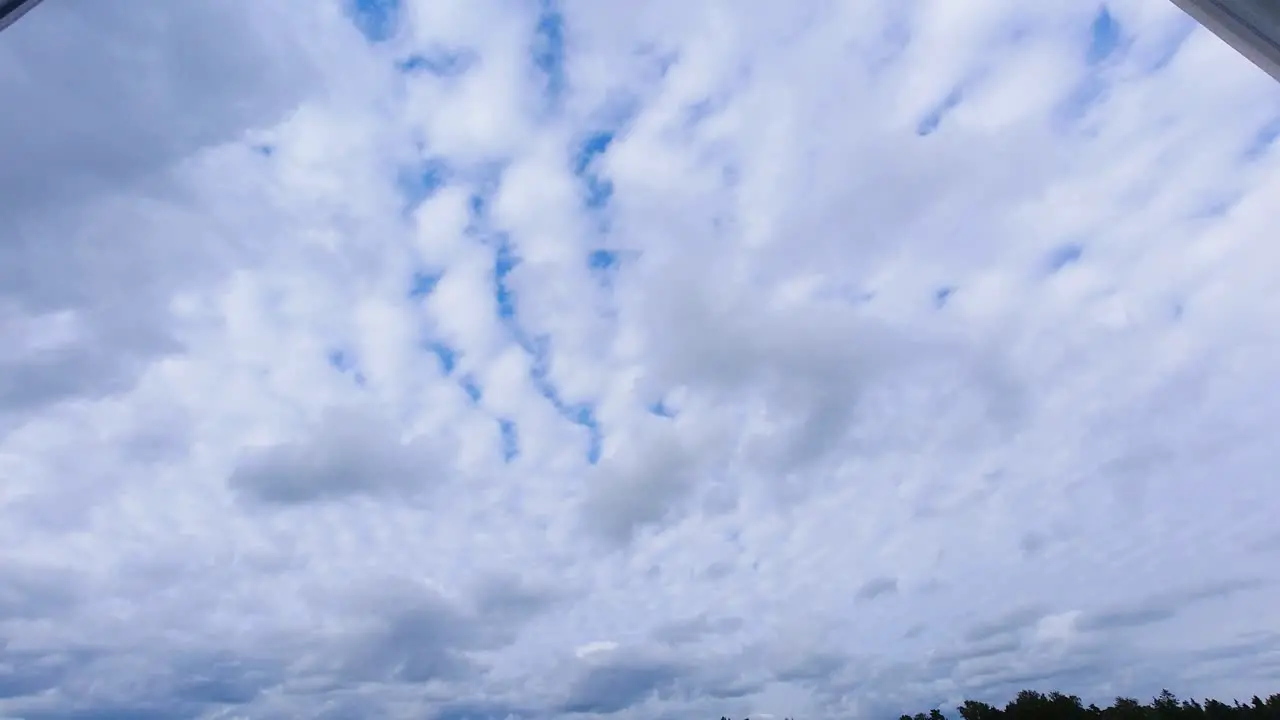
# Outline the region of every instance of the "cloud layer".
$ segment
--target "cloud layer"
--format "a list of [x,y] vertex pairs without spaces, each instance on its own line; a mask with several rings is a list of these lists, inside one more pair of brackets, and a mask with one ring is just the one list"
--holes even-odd
[[1025,686],[1104,700],[1119,693],[1243,697],[1280,687],[1280,483],[1280,388],[1280,298],[1277,294],[1280,98],[1274,82],[1166,2],[673,2],[333,0],[262,3],[47,0],[0,39],[0,170],[0,714],[30,718],[537,718],[569,715],[883,717],[966,699],[1001,701]]

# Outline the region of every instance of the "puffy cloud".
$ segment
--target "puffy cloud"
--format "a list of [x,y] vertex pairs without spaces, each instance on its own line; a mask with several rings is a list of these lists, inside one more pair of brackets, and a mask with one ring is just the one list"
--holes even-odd
[[1279,106],[1273,81],[1169,4],[1116,0],[1101,8],[1072,2],[645,3],[370,0],[252,4],[48,0],[0,37],[0,167],[0,714],[28,717],[249,717],[888,716],[970,698],[995,702],[1026,686],[1103,700],[1121,693],[1239,697],[1276,690],[1276,447],[1280,311],[1274,285]]
[[421,442],[404,442],[395,437],[395,427],[366,416],[329,409],[312,437],[302,442],[287,442],[250,450],[238,464],[227,482],[232,490],[251,500],[287,505],[326,500],[337,500],[363,494],[411,495],[425,490],[440,463],[421,447]]

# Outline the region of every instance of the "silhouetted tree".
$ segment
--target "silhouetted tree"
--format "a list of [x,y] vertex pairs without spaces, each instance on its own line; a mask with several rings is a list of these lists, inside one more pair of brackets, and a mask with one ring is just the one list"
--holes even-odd
[[962,705],[957,708],[962,720],[1003,720],[1003,712],[998,708],[986,703],[971,700],[967,700]]
[[[1101,708],[1094,704],[1085,706],[1078,696],[1052,692],[1046,695],[1035,691],[1023,690],[1002,709],[984,702],[967,700],[956,708],[961,720],[1280,720],[1280,692],[1264,699],[1254,695],[1246,704],[1234,699],[1231,705],[1214,699],[1196,700],[1180,700],[1170,691],[1164,690],[1146,705],[1133,698],[1117,697],[1109,707]],[[900,715],[899,720],[947,720],[939,708],[934,708],[926,712]]]
[[[1210,699],[1199,701],[1193,699],[1181,700],[1166,688],[1147,705],[1133,698],[1117,697],[1109,707],[1101,708],[1094,704],[1085,706],[1080,697],[1058,692],[1045,694],[1030,690],[1021,691],[1002,709],[985,702],[966,700],[956,708],[960,720],[1280,720],[1280,692],[1265,699],[1254,695],[1246,704],[1234,699],[1232,704]],[[943,715],[937,708],[926,713],[902,714],[899,720],[943,720]]]

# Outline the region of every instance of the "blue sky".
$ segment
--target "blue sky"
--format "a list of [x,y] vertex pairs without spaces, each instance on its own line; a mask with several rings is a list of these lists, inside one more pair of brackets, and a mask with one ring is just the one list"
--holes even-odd
[[49,0],[0,36],[0,96],[25,111],[0,116],[0,714],[30,718],[402,717],[407,718],[893,717],[971,699],[1002,702],[1022,688],[1066,691],[1103,704],[1118,694],[1242,697],[1280,690],[1278,556],[1280,307],[1275,288],[1280,102],[1274,82],[1166,2],[689,2],[601,3],[584,0],[284,0],[278,3]]

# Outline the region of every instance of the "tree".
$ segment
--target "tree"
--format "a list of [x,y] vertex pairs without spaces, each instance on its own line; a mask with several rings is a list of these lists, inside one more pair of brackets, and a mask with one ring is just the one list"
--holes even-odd
[[[1145,705],[1134,698],[1116,697],[1110,707],[1101,708],[1094,704],[1084,705],[1080,697],[1059,692],[1042,693],[1030,690],[1021,691],[1002,709],[982,701],[966,700],[956,708],[960,720],[1280,720],[1280,692],[1264,699],[1254,695],[1247,704],[1236,700],[1231,705],[1214,699],[1196,700],[1181,700],[1167,688]],[[940,710],[934,709],[927,713],[903,714],[899,720],[946,720]]]
[[963,720],[1002,720],[1003,716],[1003,712],[999,709],[987,703],[970,700],[967,700],[956,709]]

